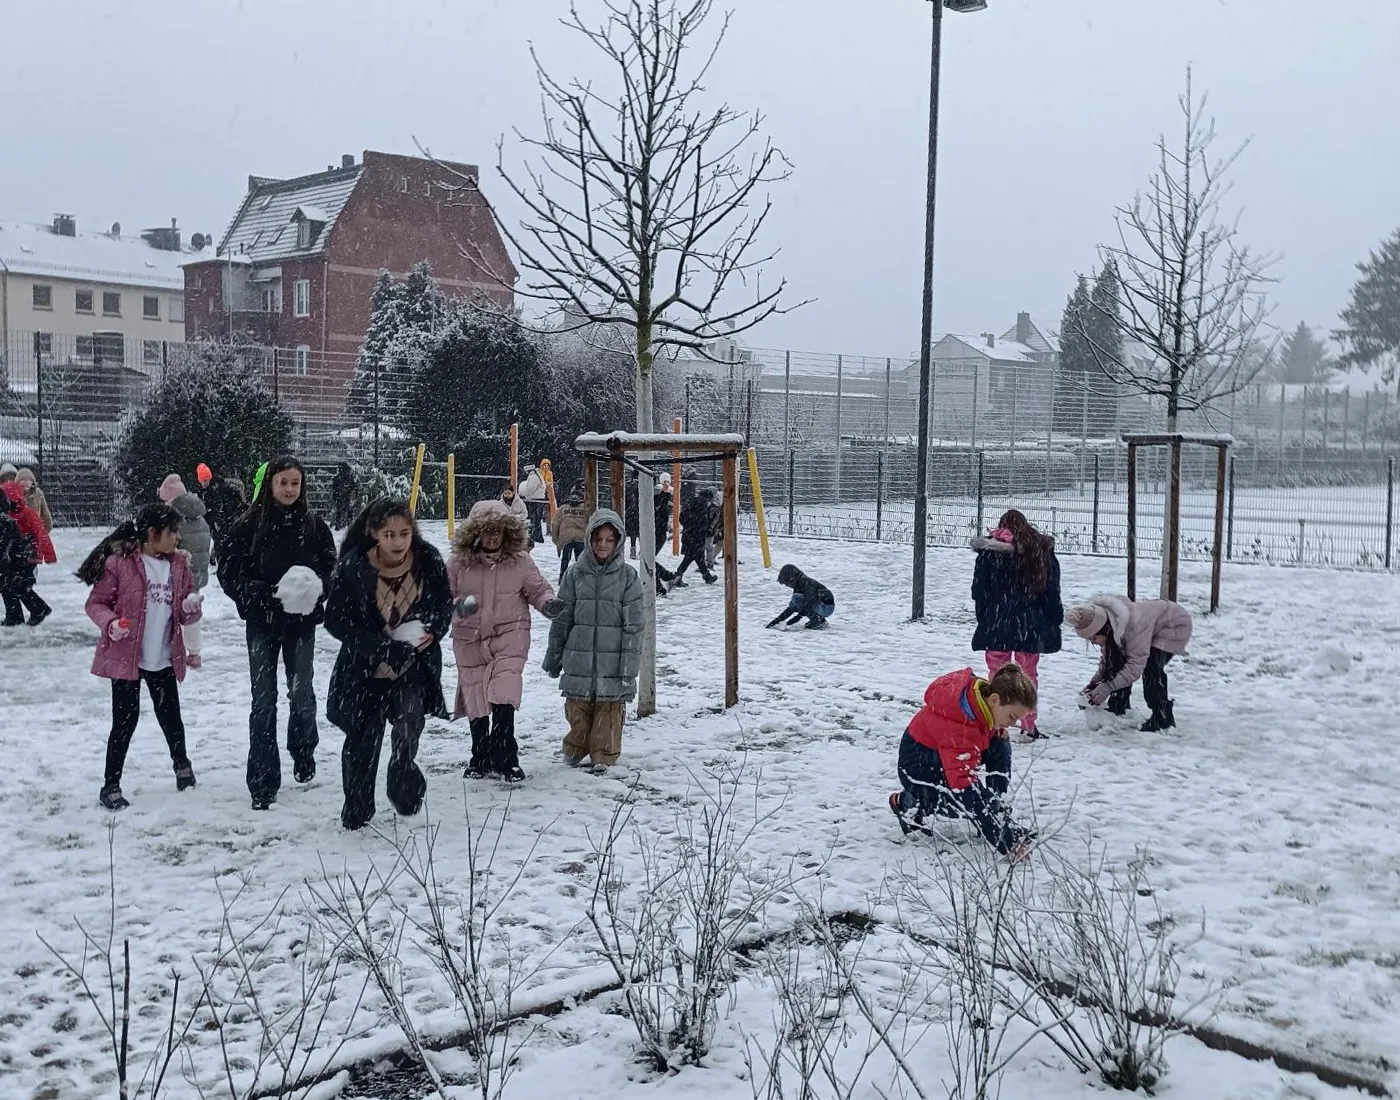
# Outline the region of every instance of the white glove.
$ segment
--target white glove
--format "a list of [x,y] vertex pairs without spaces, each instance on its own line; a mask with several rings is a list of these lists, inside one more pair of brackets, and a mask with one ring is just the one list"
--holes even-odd
[[182,612],[186,614],[192,614],[199,610],[202,606],[203,598],[201,593],[195,591],[188,594],[183,600],[181,606]]
[[[107,632],[109,637],[112,641],[121,641],[130,635],[129,621],[122,619],[115,619],[110,622]],[[125,623],[129,625],[122,625]]]

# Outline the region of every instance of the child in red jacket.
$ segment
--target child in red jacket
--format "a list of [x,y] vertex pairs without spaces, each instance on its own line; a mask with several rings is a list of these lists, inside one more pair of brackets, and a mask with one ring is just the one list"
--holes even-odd
[[1000,800],[1009,787],[1011,751],[1005,730],[1037,705],[1037,689],[1020,667],[1008,662],[988,680],[977,677],[970,668],[938,677],[925,691],[924,704],[911,721],[901,741],[897,769],[903,789],[890,795],[889,804],[905,833],[917,828],[927,831],[924,821],[931,817],[965,817],[976,824],[989,844],[1014,861],[1023,858],[1035,834],[1012,823]]
[[0,482],[0,508],[16,526],[20,543],[27,548],[27,553],[7,554],[8,561],[0,567],[0,589],[5,609],[4,626],[23,625],[25,607],[30,611],[29,625],[36,626],[52,613],[52,609],[35,591],[36,569],[39,564],[51,564],[57,560],[51,540],[38,514],[25,503],[23,489],[16,481]]
[[177,686],[187,667],[198,667],[198,655],[186,649],[186,636],[202,616],[202,602],[184,553],[178,551],[181,516],[166,504],[145,505],[135,519],[122,524],[90,553],[78,570],[78,578],[93,587],[84,608],[100,632],[91,672],[111,680],[113,719],[106,752],[106,767],[99,801],[106,809],[119,810],[129,805],[120,786],[126,755],[138,722],[141,684],[144,680],[169,749],[178,791],[197,785],[188,755]]

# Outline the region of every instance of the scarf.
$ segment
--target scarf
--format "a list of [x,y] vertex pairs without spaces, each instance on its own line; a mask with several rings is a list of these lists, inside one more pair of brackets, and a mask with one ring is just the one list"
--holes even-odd
[[413,618],[421,587],[413,573],[414,557],[411,550],[399,565],[389,566],[381,562],[377,546],[369,550],[369,559],[376,572],[375,604],[384,622],[386,633],[392,631],[404,622]]

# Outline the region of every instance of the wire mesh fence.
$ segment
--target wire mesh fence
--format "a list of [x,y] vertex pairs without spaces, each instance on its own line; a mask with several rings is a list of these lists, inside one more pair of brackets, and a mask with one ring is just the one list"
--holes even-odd
[[[655,430],[669,430],[677,417],[688,432],[743,432],[757,452],[770,530],[800,536],[909,542],[912,538],[917,446],[918,369],[912,360],[744,349],[725,362],[686,360],[660,365]],[[1094,378],[1066,376],[1049,361],[1006,361],[990,345],[985,356],[934,360],[929,391],[929,542],[956,546],[1015,506],[1055,537],[1063,551],[1121,555],[1126,543],[1127,491],[1123,431],[1162,430],[1162,405]],[[1228,559],[1357,568],[1400,568],[1400,546],[1395,546],[1395,457],[1400,450],[1400,405],[1391,393],[1261,382],[1181,419],[1181,430],[1231,435],[1225,548]],[[118,506],[107,471],[122,415],[145,402],[150,385],[206,346],[133,340],[114,333],[85,336],[8,332],[0,350],[0,461],[35,467],[60,522],[106,522]],[[308,465],[314,499],[327,496],[331,469],[341,461],[406,480],[411,444],[402,413],[413,372],[388,364],[356,379],[354,353],[248,346],[229,349],[239,362],[257,369],[294,424],[292,448]],[[1183,452],[1182,553],[1187,558],[1209,557],[1213,537],[1215,458],[1210,448]],[[1162,449],[1139,455],[1139,551],[1153,553],[1160,540],[1168,457]],[[459,461],[458,500],[496,494],[505,476],[505,423],[472,428],[501,437],[479,469]],[[682,485],[719,484],[718,464],[686,466]],[[748,478],[741,477],[741,525],[752,530],[755,520]],[[430,514],[441,507],[441,485],[430,485],[423,504]]]

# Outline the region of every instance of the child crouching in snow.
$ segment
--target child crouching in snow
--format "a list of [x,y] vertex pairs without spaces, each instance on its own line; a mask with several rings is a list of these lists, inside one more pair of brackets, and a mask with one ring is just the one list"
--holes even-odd
[[112,726],[107,745],[105,775],[99,798],[105,808],[116,811],[129,805],[120,787],[127,752],[139,718],[140,685],[144,681],[170,752],[178,791],[195,786],[196,780],[189,760],[177,686],[187,667],[200,667],[196,642],[187,649],[188,633],[197,630],[202,602],[185,554],[179,552],[180,516],[166,504],[144,506],[135,519],[122,524],[90,553],[77,572],[79,579],[94,587],[84,608],[100,632],[91,672],[112,681]]
[[806,625],[809,630],[826,627],[828,618],[835,612],[835,601],[830,589],[813,578],[809,577],[793,564],[786,564],[780,568],[777,578],[779,584],[793,589],[793,594],[787,607],[765,625],[769,628],[798,622],[804,617],[809,620]]
[[926,830],[929,817],[965,817],[975,823],[988,843],[1014,862],[1024,858],[1035,833],[1013,824],[1001,802],[1009,787],[1012,750],[1005,730],[1037,705],[1037,689],[1019,666],[1008,662],[989,679],[977,677],[970,668],[942,676],[931,683],[925,692],[924,704],[911,721],[900,743],[898,773],[903,789],[890,795],[889,804],[906,835],[913,828]]

